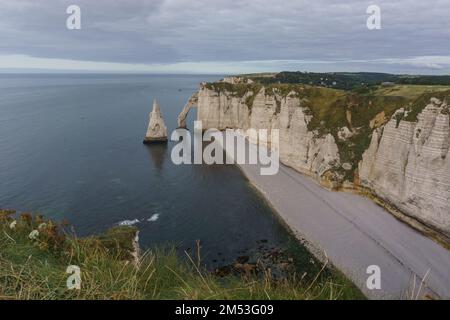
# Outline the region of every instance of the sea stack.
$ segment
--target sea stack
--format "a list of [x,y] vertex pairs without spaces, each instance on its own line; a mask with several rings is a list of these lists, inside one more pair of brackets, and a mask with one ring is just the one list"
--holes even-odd
[[153,102],[153,109],[150,115],[149,123],[146,135],[143,142],[144,144],[159,143],[167,143],[167,128],[164,122],[160,108],[155,98]]

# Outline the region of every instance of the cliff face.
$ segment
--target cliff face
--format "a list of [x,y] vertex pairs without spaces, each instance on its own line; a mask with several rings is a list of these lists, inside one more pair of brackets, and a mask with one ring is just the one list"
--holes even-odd
[[[221,130],[229,128],[237,128],[245,130],[252,129],[279,129],[280,137],[278,148],[281,162],[317,179],[324,185],[331,188],[337,186],[338,174],[330,169],[340,167],[340,159],[338,149],[334,137],[330,134],[320,138],[317,132],[308,130],[308,124],[312,116],[307,114],[308,108],[303,106],[300,98],[293,93],[283,97],[277,94],[267,95],[263,87],[258,93],[247,93],[240,97],[234,95],[230,92],[213,90],[203,86],[198,94],[198,120],[202,121],[203,129],[214,128]],[[249,98],[252,98],[252,102],[249,106]],[[254,138],[250,134],[250,140]]]
[[[320,91],[304,88],[278,90],[261,86],[244,86],[224,84],[220,87],[202,84],[192,103],[198,106],[198,120],[202,120],[204,129],[213,128],[223,130],[228,128],[249,129],[279,129],[279,150],[281,162],[305,174],[313,177],[324,186],[330,188],[362,186],[368,188],[378,197],[390,203],[408,215],[450,236],[450,161],[449,146],[450,142],[449,109],[445,102],[434,99],[422,110],[417,113],[417,119],[410,120],[407,112],[393,104],[384,109],[370,110],[375,108],[376,101],[392,101],[387,99],[357,100],[352,96],[343,98],[337,90],[325,89],[324,96],[320,97]],[[329,98],[337,100],[327,109],[319,109],[315,106]],[[361,113],[366,112],[370,114],[367,120],[361,121]],[[365,101],[365,109],[360,109],[356,101]],[[329,123],[333,123],[334,127],[330,129]],[[189,109],[188,104],[184,110]]]
[[402,120],[392,119],[383,127],[374,131],[370,146],[363,155],[363,159],[359,165],[361,184],[371,189],[375,194],[391,203],[404,212],[450,235],[450,153],[449,149],[450,131],[448,109],[447,104],[436,99],[432,99],[430,104],[418,115],[417,122],[410,122]]

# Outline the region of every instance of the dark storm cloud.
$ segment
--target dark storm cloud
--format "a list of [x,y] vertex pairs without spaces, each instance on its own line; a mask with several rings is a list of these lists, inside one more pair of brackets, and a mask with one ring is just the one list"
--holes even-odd
[[[239,1],[219,0],[129,0],[123,1],[93,0],[0,0],[0,55],[24,55],[41,58],[64,59],[109,62],[154,64],[161,63],[221,61],[226,62],[277,60],[299,60],[343,64],[356,60],[355,64],[369,69],[380,63],[392,69],[399,64],[434,70],[448,68],[450,51],[450,21],[447,16],[450,11],[450,1],[444,0],[417,1],[407,0],[370,1],[352,0],[317,0],[313,1],[293,0],[243,0]],[[65,29],[66,9],[71,4],[80,5],[82,12],[82,30],[72,31]],[[382,29],[370,31],[366,28],[367,8],[372,3],[381,7]],[[437,60],[429,56],[441,56]],[[282,62],[289,65],[296,62]]]

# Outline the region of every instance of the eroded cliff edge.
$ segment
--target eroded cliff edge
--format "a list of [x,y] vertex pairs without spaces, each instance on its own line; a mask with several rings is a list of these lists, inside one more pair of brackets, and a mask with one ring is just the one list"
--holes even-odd
[[368,192],[404,214],[439,232],[447,241],[450,236],[450,112],[447,103],[450,93],[448,88],[424,86],[395,86],[387,88],[381,86],[363,93],[302,85],[279,84],[263,85],[244,79],[219,82],[201,84],[198,92],[188,101],[179,119],[181,127],[190,107],[198,107],[197,118],[203,122],[203,129],[214,128],[221,130],[229,128],[250,129],[279,129],[280,137],[279,143],[280,159],[282,163],[316,179],[323,186],[332,189],[343,189]]

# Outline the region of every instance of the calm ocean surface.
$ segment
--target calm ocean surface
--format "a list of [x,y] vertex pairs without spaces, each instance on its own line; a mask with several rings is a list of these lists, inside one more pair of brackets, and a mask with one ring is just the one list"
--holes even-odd
[[[158,100],[170,131],[176,128],[176,117],[189,97],[197,88],[200,82],[217,80],[221,76],[89,75],[0,75],[0,207],[41,213],[55,219],[67,218],[80,236],[99,233],[125,220],[139,220],[140,244],[145,247],[162,244],[176,245],[182,250],[195,247],[196,240],[201,240],[204,263],[211,265],[228,263],[238,256],[265,243],[269,247],[283,247],[288,241],[287,233],[260,196],[253,189],[235,166],[174,165],[170,158],[171,143],[166,146],[146,146],[141,143],[147,127],[153,97]],[[195,115],[195,108],[188,118],[191,126]]]

